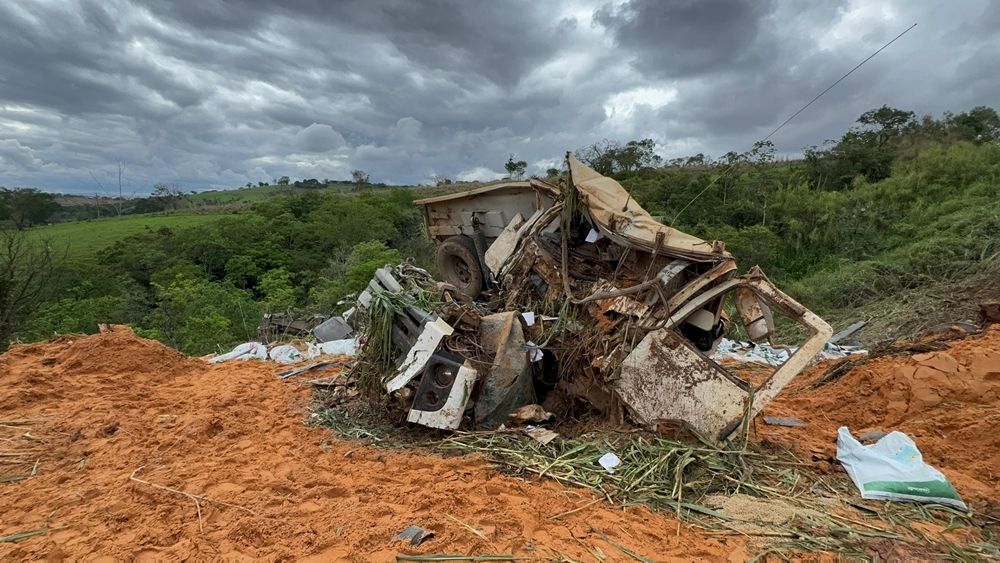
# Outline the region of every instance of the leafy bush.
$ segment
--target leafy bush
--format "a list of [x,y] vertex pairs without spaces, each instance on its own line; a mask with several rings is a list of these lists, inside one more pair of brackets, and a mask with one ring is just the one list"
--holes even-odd
[[268,270],[260,279],[259,290],[263,297],[263,304],[268,311],[281,311],[288,310],[294,307],[297,301],[297,292],[292,280],[292,274],[283,268]]
[[107,323],[122,324],[130,321],[127,314],[127,305],[123,297],[109,296],[81,298],[64,298],[46,305],[18,333],[19,338],[30,341],[46,339],[58,334],[79,333],[95,333],[99,323]]
[[344,264],[335,270],[338,275],[320,280],[312,289],[309,296],[310,308],[319,312],[330,313],[338,309],[337,303],[350,294],[359,292],[365,288],[374,275],[375,270],[387,265],[395,265],[403,261],[398,250],[386,247],[381,241],[370,241],[360,243],[354,246]]
[[224,283],[214,282],[180,271],[154,285],[156,299],[155,306],[142,322],[142,327],[156,329],[164,342],[190,354],[201,354],[227,347],[236,342],[250,340],[255,336],[260,317],[260,306],[248,292]]
[[124,238],[99,253],[97,267],[69,269],[58,289],[65,297],[46,306],[32,322],[17,331],[16,338],[34,340],[65,332],[94,332],[99,322],[124,322],[133,324],[140,333],[156,338],[189,354],[204,354],[254,337],[262,312],[309,308],[329,314],[338,300],[365,287],[377,267],[399,263],[403,252],[433,262],[433,247],[425,236],[421,212],[412,205],[412,194],[403,190],[353,195],[313,192],[258,201],[245,213],[186,228],[149,230]]

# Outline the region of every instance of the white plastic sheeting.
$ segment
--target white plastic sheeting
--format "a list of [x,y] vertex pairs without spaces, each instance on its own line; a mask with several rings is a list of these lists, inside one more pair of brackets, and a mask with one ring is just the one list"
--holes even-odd
[[332,355],[353,357],[357,355],[360,342],[356,337],[347,339],[337,340],[317,344],[307,343],[305,352],[289,344],[276,345],[269,350],[265,344],[257,342],[249,342],[238,345],[230,352],[216,356],[208,360],[210,364],[238,360],[264,360],[269,359],[274,362],[282,364],[292,364],[315,358],[322,355]]
[[346,356],[353,357],[357,355],[360,344],[359,338],[348,338],[346,339],[335,340],[321,343],[316,346],[321,354]]
[[287,345],[279,345],[274,347],[269,350],[268,355],[271,361],[283,364],[293,364],[308,358],[315,347],[310,343],[307,350],[304,354],[294,346],[285,344]]
[[855,439],[846,426],[838,429],[837,457],[865,499],[878,500],[907,501],[944,504],[962,510],[968,509],[952,485],[941,472],[924,462],[921,454],[916,445],[906,434],[896,431],[891,432],[871,445],[865,446]]
[[[712,359],[717,361],[727,359],[742,362],[750,362],[773,366],[781,366],[798,349],[795,347],[776,347],[766,344],[757,344],[750,342],[737,341],[723,338],[711,355]],[[833,344],[827,344],[821,352],[817,354],[816,359],[823,360],[838,359],[854,355],[865,355],[868,351],[856,347],[840,346]]]
[[217,363],[235,360],[247,360],[258,359],[262,360],[267,358],[267,346],[258,342],[248,342],[237,346],[230,352],[216,356],[208,361],[211,363]]

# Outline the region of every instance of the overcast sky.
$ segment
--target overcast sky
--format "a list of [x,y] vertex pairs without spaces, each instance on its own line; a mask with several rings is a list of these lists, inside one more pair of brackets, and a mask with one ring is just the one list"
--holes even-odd
[[281,177],[345,179],[355,167],[368,171],[373,181],[417,184],[438,175],[458,179],[487,179],[499,175],[509,152],[527,161],[529,174],[557,165],[562,153],[602,139],[654,138],[664,158],[744,150],[867,55],[915,22],[919,25],[802,114],[773,138],[780,153],[792,154],[842,133],[863,111],[885,104],[932,115],[984,105],[1000,107],[1000,3],[987,0],[790,2],[694,0],[562,1],[298,1],[208,0],[164,2],[24,0],[0,4],[0,185],[94,194],[100,183],[109,191],[119,161],[125,163],[128,189],[141,193],[160,181],[192,189],[233,186]]

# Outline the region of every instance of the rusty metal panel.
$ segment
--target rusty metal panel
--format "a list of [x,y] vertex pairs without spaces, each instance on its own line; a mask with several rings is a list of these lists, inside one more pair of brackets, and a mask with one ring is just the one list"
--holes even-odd
[[519,214],[523,217],[531,217],[539,208],[539,200],[543,207],[549,207],[554,203],[556,193],[551,186],[544,189],[529,182],[509,182],[503,184],[431,199],[421,200],[417,203],[425,206],[425,214],[428,224],[428,231],[433,238],[441,239],[460,234],[471,235],[479,230],[489,241],[501,235],[504,228],[515,215]]
[[507,180],[502,180],[485,185],[478,188],[414,201],[414,204],[423,206],[458,199],[464,199],[501,190],[532,188],[539,192],[551,197],[556,197],[559,193],[559,189],[555,186],[547,182],[534,178],[527,180],[515,181]]
[[613,384],[614,389],[632,414],[644,425],[678,421],[687,423],[697,433],[711,440],[719,440],[742,419],[750,388],[748,384],[730,374],[691,346],[685,339],[672,330],[661,329],[647,334],[623,362],[620,376]]
[[734,295],[735,305],[750,339],[756,342],[771,337],[774,330],[774,320],[769,308],[750,288],[736,288]]
[[462,234],[462,228],[451,225],[440,224],[442,225],[432,225],[427,228],[431,236],[435,238],[445,238]]
[[622,315],[641,318],[648,312],[649,308],[641,302],[626,296],[620,296],[598,301],[599,309],[605,312],[609,311],[613,311]]
[[755,394],[751,415],[758,415],[765,405],[771,401],[792,379],[802,371],[823,348],[832,335],[832,329],[825,321],[810,311],[806,310],[799,320],[812,331],[812,335],[806,340],[792,356],[773,373],[771,377],[760,386]]
[[475,422],[478,427],[494,428],[503,423],[510,412],[518,407],[536,402],[526,343],[520,323],[517,319],[519,313],[511,311],[482,317],[480,328],[480,343],[488,354],[495,358],[488,372],[483,378],[474,409]]
[[[709,301],[739,288],[748,288],[765,303],[804,326],[810,331],[810,335],[790,358],[783,364],[764,382],[754,390],[750,415],[755,416],[798,374],[805,368],[816,354],[821,350],[832,335],[832,330],[827,323],[787,295],[776,288],[756,266],[744,276],[723,282],[692,299],[668,318],[664,323],[664,330],[670,330],[676,327],[695,311]],[[732,427],[715,439],[725,439],[736,427]],[[729,411],[732,407],[719,403],[714,408]],[[730,398],[720,397],[720,402]],[[707,357],[704,361],[714,364]]]
[[524,223],[524,217],[519,213],[517,213],[503,231],[485,252],[484,260],[492,274],[495,276],[499,274],[500,269],[507,260],[514,252],[520,239],[520,229]]
[[710,270],[690,282],[674,295],[667,304],[666,309],[672,312],[705,287],[714,281],[736,271],[737,267],[734,260],[729,259],[720,262]]

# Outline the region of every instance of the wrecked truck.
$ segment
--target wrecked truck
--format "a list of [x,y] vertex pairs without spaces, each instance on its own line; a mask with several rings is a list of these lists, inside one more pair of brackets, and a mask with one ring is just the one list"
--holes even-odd
[[[557,185],[540,180],[504,181],[469,191],[420,200],[430,238],[438,245],[439,282],[418,268],[380,270],[358,303],[361,308],[379,291],[405,292],[408,279],[437,292],[441,303],[432,311],[412,304],[397,314],[391,331],[399,353],[392,373],[383,379],[385,389],[407,413],[409,422],[442,429],[497,428],[517,409],[540,404],[539,412],[567,418],[597,411],[615,424],[630,423],[645,427],[680,426],[708,441],[725,441],[776,396],[824,346],[832,334],[828,324],[774,286],[757,266],[740,276],[734,259],[721,241],[706,241],[655,221],[616,180],[601,175],[567,153],[565,173]],[[768,342],[775,332],[775,312],[802,326],[807,335],[788,360],[762,381],[752,384],[712,360],[709,355],[724,333],[740,326],[745,339]]]

